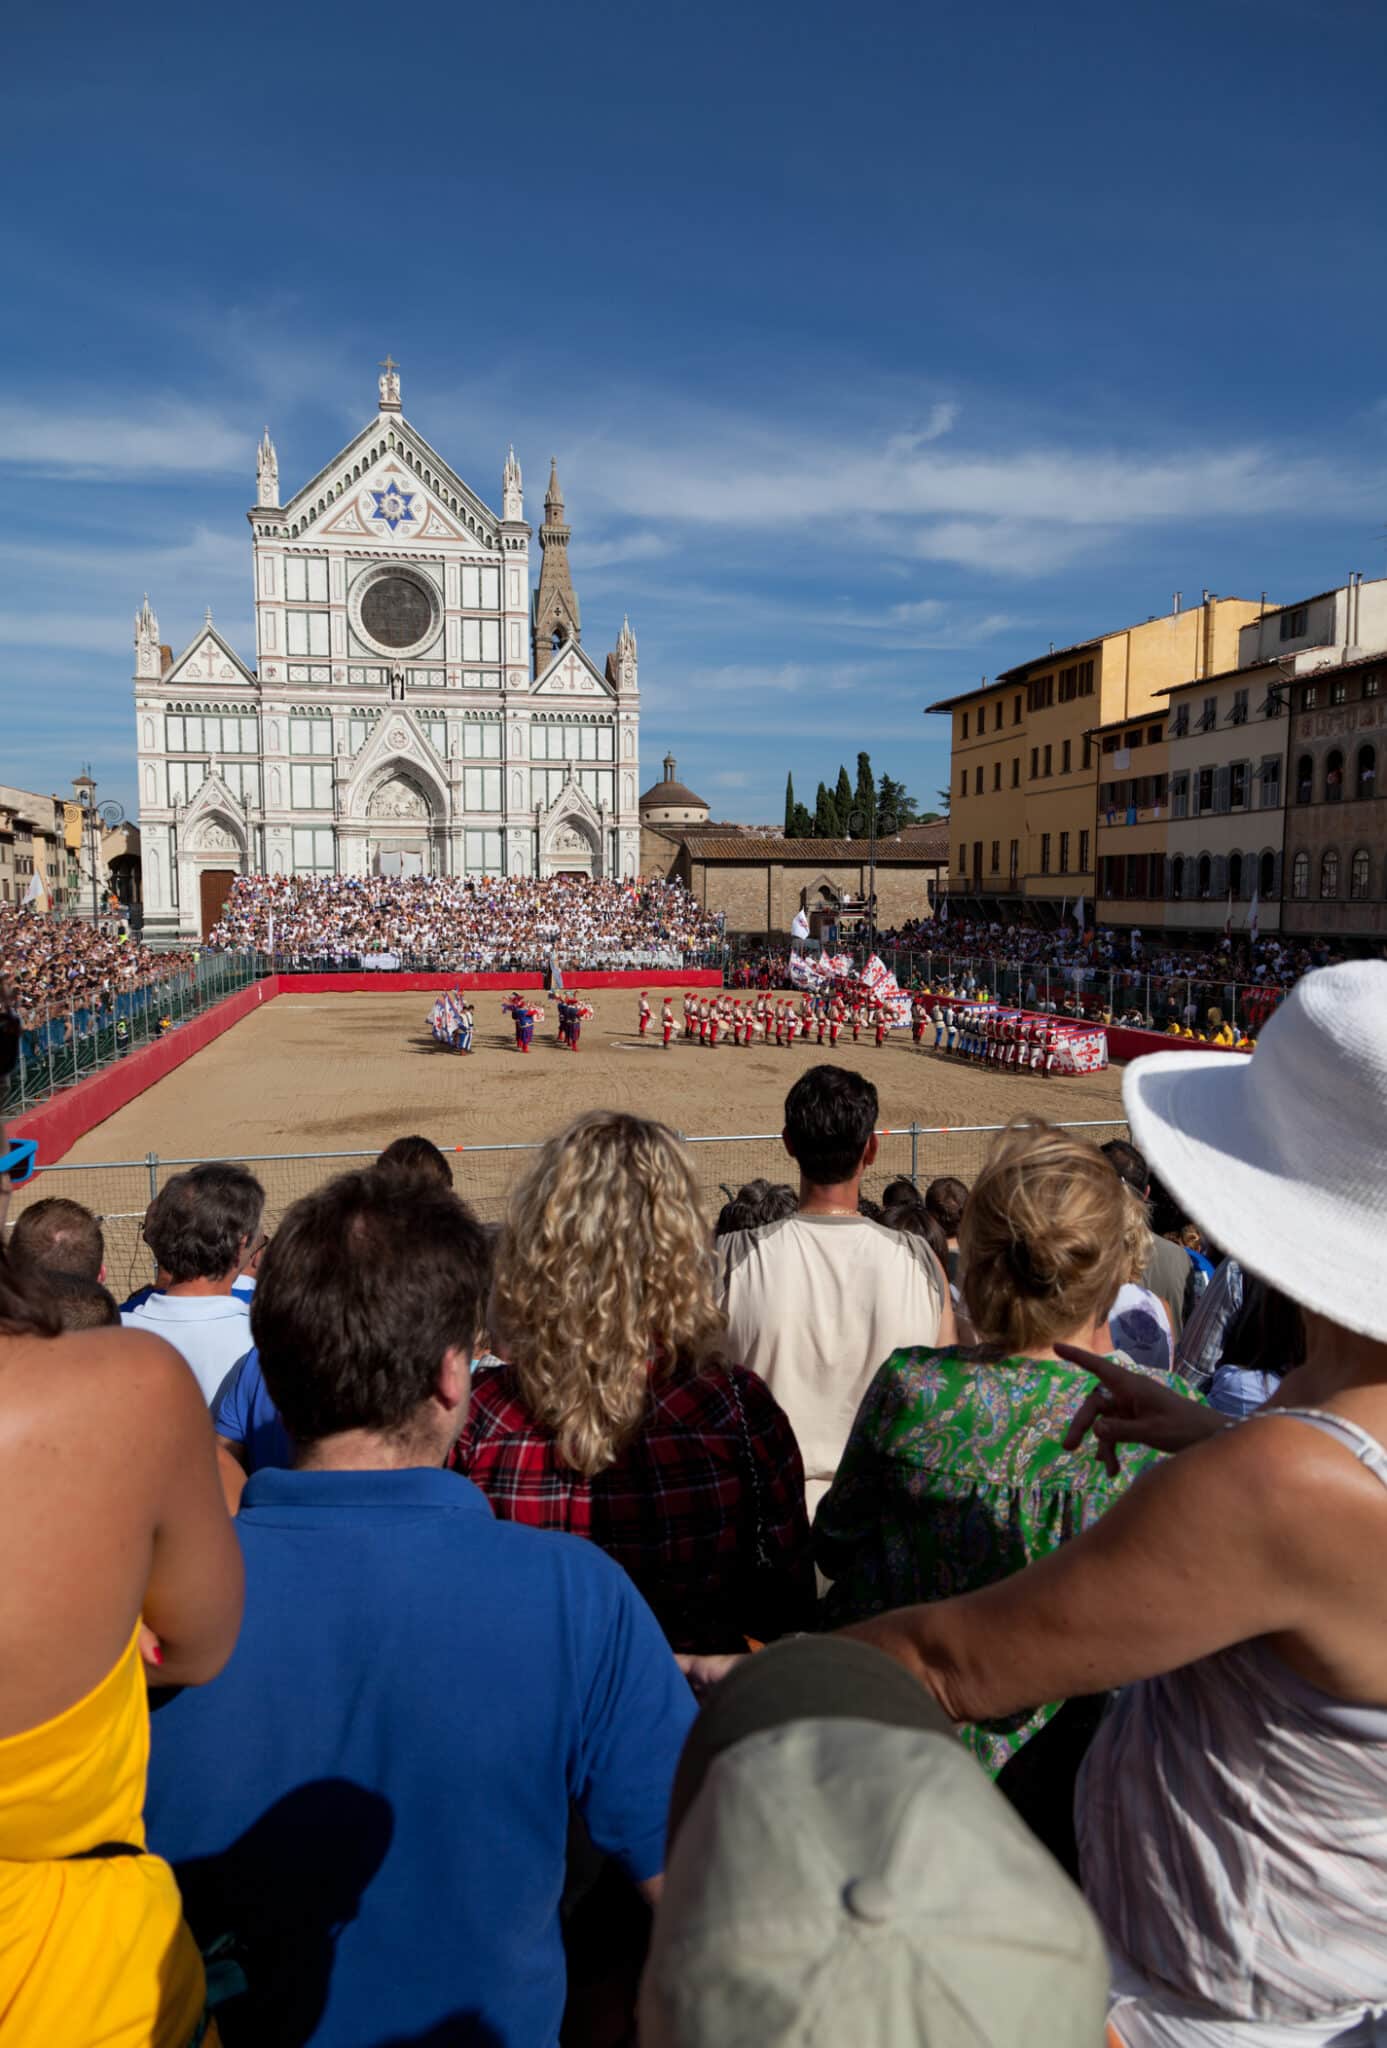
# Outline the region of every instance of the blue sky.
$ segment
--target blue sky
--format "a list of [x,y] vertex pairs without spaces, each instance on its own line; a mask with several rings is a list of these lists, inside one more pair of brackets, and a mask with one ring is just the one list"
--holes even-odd
[[1381,218],[1387,13],[1375,0],[1130,0],[1127,6],[724,5],[396,6],[78,9],[57,3],[10,28],[0,258],[12,292],[0,406],[0,466],[10,513],[0,537],[0,781],[59,788],[89,759],[105,793],[134,802],[131,615],[148,588],[165,637],[181,649],[209,604],[234,645],[251,654],[249,528],[256,438],[271,423],[286,493],[316,471],[374,410],[376,362],[389,348],[403,364],[405,413],[493,506],[507,442],[515,440],[536,524],[550,452],[560,457],[586,645],[601,660],[628,609],[640,642],[646,780],[667,746],[719,817],[779,818],[787,768],[807,798],[862,746],[929,805],[946,774],[946,724],[921,707],[1048,646],[1167,609],[1172,590],[1290,598],[1384,566],[1387,285]]

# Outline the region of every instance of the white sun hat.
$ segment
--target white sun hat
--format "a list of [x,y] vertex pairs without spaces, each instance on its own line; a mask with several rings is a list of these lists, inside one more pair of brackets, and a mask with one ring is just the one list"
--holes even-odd
[[1241,1265],[1307,1308],[1358,1334],[1387,1340],[1387,962],[1361,961],[1314,971],[1300,982],[1267,1023],[1253,1055],[1175,1051],[1146,1056],[1128,1067],[1122,1090],[1132,1134],[1153,1170],[1195,1222]]

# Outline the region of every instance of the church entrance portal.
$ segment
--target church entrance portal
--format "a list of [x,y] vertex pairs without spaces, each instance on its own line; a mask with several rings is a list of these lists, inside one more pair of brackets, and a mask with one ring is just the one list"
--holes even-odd
[[206,939],[214,925],[218,922],[236,876],[233,870],[203,869],[200,875],[201,936]]

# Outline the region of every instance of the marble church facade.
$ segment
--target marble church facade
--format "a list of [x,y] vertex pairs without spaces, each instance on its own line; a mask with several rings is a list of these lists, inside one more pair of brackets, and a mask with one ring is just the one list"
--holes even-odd
[[512,449],[504,468],[499,518],[402,416],[398,367],[387,361],[380,376],[378,413],[321,472],[281,505],[277,457],[267,430],[257,454],[257,501],[250,513],[257,646],[249,663],[218,633],[210,614],[177,657],[164,643],[148,597],[136,617],[134,676],[146,936],[194,938],[208,928],[236,874],[445,874],[477,878],[575,873],[634,879],[640,863],[637,643],[628,621],[601,667],[582,646],[581,615],[568,564],[569,529],[556,469],[551,469],[534,594],[520,470]]

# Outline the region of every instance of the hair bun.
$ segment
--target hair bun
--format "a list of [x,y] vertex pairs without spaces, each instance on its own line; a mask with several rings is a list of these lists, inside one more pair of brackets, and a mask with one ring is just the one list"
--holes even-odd
[[1007,1246],[1006,1255],[1007,1264],[1018,1287],[1028,1294],[1043,1296],[1055,1293],[1059,1286],[1058,1274],[1052,1266],[1048,1271],[1042,1271],[1033,1255],[1032,1248],[1025,1241],[1013,1238]]

